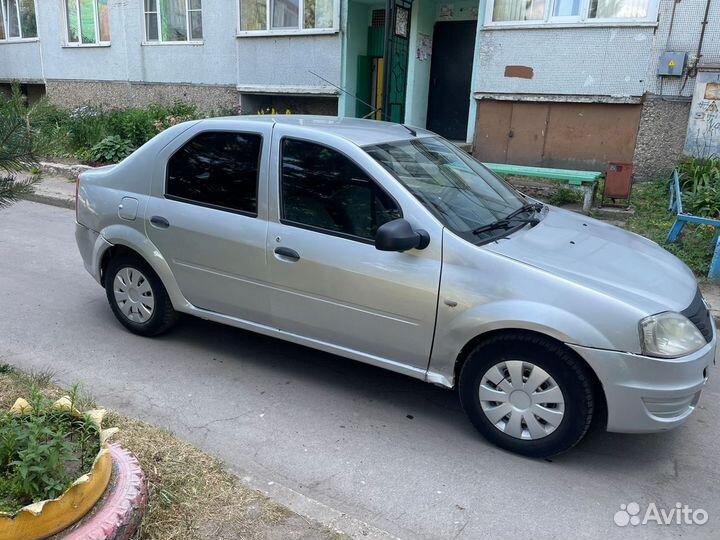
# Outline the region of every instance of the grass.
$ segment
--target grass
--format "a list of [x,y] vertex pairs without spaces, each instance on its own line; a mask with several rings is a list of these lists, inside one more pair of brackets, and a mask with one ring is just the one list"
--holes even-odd
[[650,183],[634,184],[632,193],[631,204],[635,209],[635,214],[625,223],[625,228],[653,240],[682,260],[698,275],[707,275],[714,247],[713,243],[714,231],[712,227],[689,224],[685,225],[683,232],[678,242],[673,244],[668,244],[665,240],[675,220],[675,215],[668,211],[668,193],[666,181],[659,181]]
[[[269,499],[261,493],[245,486],[234,475],[227,471],[219,460],[176,438],[169,432],[138,420],[110,411],[104,423],[105,427],[118,427],[121,431],[112,439],[132,451],[140,462],[149,482],[150,493],[149,506],[141,527],[133,540],[230,540],[270,538],[311,538],[321,540],[338,540],[345,537],[316,524],[311,523]],[[45,371],[25,373],[8,364],[0,364],[0,409],[8,409],[18,397],[27,396],[36,388],[49,398],[55,399],[67,393],[53,383],[53,373]],[[94,407],[91,395],[76,388],[83,409]]]

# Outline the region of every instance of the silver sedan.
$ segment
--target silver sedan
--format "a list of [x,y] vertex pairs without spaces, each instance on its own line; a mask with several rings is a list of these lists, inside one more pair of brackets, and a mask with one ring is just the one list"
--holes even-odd
[[464,408],[477,430],[501,447],[530,456],[549,456],[569,449],[582,439],[594,419],[602,420],[610,432],[654,432],[682,424],[695,409],[715,356],[715,328],[692,273],[683,263],[651,241],[596,220],[539,203],[520,194],[465,153],[429,131],[373,121],[304,116],[215,118],[180,124],[161,133],[121,163],[83,173],[78,181],[76,238],[86,268],[105,289],[112,311],[128,330],[147,337],[167,331],[181,312],[269,335],[381,367],[457,391]]

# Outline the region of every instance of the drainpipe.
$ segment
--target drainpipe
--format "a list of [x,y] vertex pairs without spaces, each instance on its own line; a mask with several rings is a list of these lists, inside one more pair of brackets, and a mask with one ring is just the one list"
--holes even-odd
[[711,0],[707,0],[704,14],[704,18],[701,24],[701,32],[694,64],[687,72],[694,78],[697,74],[697,68],[699,63],[702,56],[702,48],[704,40],[705,31],[708,24],[708,19],[711,2]]

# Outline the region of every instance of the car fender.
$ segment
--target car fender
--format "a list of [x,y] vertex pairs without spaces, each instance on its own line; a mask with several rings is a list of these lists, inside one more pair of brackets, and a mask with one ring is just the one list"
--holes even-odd
[[552,305],[519,299],[508,299],[473,306],[459,314],[453,313],[454,308],[441,303],[438,313],[438,323],[427,376],[427,381],[449,387],[454,386],[455,366],[464,348],[477,337],[499,330],[527,330],[548,336],[564,343],[575,344],[590,344],[594,347],[613,349],[612,342],[589,323],[576,315]]
[[98,247],[97,262],[98,275],[101,275],[99,266],[105,251],[111,247],[121,245],[131,249],[136,252],[151,266],[162,282],[168,294],[175,309],[181,311],[185,311],[192,307],[182,294],[166,260],[156,247],[146,235],[134,228],[121,224],[113,224],[102,230],[100,237],[105,242]]

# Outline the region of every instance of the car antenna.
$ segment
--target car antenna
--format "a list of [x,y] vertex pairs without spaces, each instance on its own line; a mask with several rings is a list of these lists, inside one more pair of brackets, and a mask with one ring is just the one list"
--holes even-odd
[[374,106],[364,101],[355,95],[351,93],[345,89],[335,84],[311,70],[308,70],[309,73],[317,77],[323,81],[358,101],[373,110],[369,113],[362,117],[365,119],[379,111],[384,120],[388,120],[387,116],[384,111],[380,108]]
[[418,136],[417,135],[417,133],[415,130],[408,126],[404,124],[399,124],[404,128],[414,137]]

